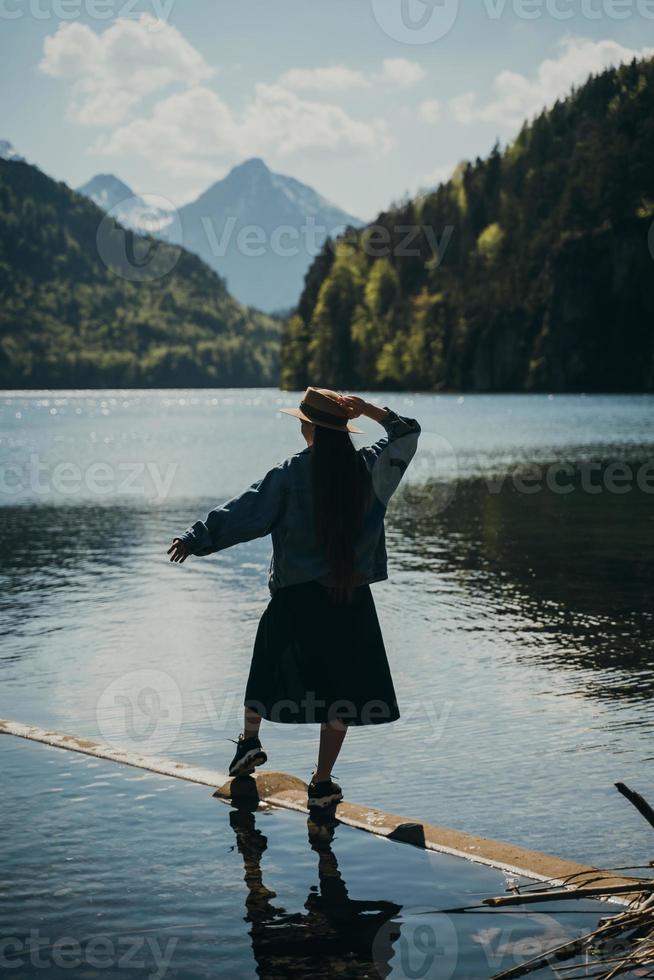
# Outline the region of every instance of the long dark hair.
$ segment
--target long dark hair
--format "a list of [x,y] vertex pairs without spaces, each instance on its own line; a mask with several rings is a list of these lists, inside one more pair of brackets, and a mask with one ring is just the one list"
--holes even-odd
[[314,513],[317,538],[325,550],[329,567],[329,591],[337,602],[350,602],[355,587],[359,582],[355,567],[355,549],[362,527],[371,492],[371,479],[365,462],[357,452],[348,433],[316,425],[311,449]]

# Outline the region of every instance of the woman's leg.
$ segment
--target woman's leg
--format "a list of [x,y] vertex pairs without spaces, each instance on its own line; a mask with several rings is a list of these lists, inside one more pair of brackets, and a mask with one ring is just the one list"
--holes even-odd
[[334,765],[340,752],[347,730],[347,725],[336,719],[329,722],[322,722],[321,727],[318,763],[313,779],[314,783],[325,781],[329,779]]
[[245,706],[244,715],[243,736],[244,740],[258,736],[260,726],[263,717],[255,711]]

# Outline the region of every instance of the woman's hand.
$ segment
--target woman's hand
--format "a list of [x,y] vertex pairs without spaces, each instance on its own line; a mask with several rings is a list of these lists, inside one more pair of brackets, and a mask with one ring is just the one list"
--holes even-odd
[[341,403],[348,413],[349,418],[353,419],[365,414],[366,412],[367,404],[364,399],[354,395],[341,395],[340,397]]
[[341,402],[346,409],[348,413],[349,418],[353,419],[363,415],[379,422],[387,415],[386,410],[366,401],[360,397],[355,395],[341,395]]
[[170,561],[173,562],[183,563],[189,555],[190,551],[186,543],[180,538],[176,537],[167,552],[170,557]]

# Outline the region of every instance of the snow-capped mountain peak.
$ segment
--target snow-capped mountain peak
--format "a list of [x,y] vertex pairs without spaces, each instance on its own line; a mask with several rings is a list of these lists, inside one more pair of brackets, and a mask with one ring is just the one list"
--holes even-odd
[[[292,177],[271,171],[261,158],[250,158],[232,168],[224,178],[214,183],[194,201],[180,208],[179,215],[183,231],[182,243],[226,278],[230,292],[243,302],[267,311],[291,308],[300,294],[306,271],[327,237],[335,237],[349,225],[360,227],[363,222],[337,207],[309,186]],[[253,235],[258,239],[255,247],[249,242]]]
[[173,219],[174,206],[158,196],[136,194],[128,185],[112,174],[98,174],[77,189],[78,192],[90,199],[104,211],[111,214],[115,219],[125,226],[143,234],[152,234],[160,232],[170,224]]

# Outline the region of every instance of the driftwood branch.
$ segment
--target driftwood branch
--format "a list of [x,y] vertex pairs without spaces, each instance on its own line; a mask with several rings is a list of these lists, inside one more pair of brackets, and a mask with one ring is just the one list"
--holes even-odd
[[502,906],[576,899],[594,898],[612,895],[632,894],[638,894],[642,892],[654,892],[654,881],[646,883],[641,881],[634,881],[633,884],[574,888],[556,889],[488,898],[484,900],[483,904],[495,907]]
[[646,800],[638,793],[632,790],[622,782],[618,782],[614,785],[622,795],[631,802],[652,827],[654,827],[654,810]]

